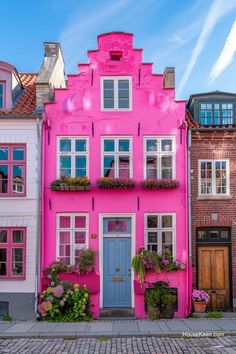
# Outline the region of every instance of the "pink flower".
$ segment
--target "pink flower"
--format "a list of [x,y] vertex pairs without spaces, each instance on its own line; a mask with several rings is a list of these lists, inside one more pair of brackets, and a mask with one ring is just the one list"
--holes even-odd
[[61,306],[64,306],[65,303],[64,300],[61,300],[60,303]]
[[53,282],[51,282],[51,286],[54,286],[56,284]]
[[58,285],[57,287],[53,289],[53,292],[55,297],[59,297],[63,295],[64,293],[64,289],[62,285]]

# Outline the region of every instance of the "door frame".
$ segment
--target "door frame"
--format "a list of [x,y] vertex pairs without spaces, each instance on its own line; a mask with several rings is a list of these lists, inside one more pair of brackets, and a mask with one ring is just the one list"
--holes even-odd
[[[134,213],[100,213],[99,216],[99,260],[100,282],[100,308],[103,308],[103,265],[104,267],[103,260],[104,255],[103,248],[103,241],[104,237],[103,232],[103,218],[108,217],[127,217],[131,218],[131,236],[127,236],[123,235],[120,237],[131,237],[131,261],[135,254],[136,237],[134,236],[136,235],[135,230],[135,220],[136,214]],[[131,266],[131,280],[130,278],[131,284],[131,307],[134,308],[134,272]],[[113,236],[108,236],[111,237],[115,237]]]
[[231,242],[229,243],[223,243],[211,242],[213,243],[207,242],[197,242],[196,245],[196,279],[197,287],[198,289],[199,280],[199,276],[198,267],[199,263],[198,256],[198,248],[201,247],[207,247],[212,248],[210,247],[220,246],[227,247],[228,251],[228,257],[229,263],[228,261],[229,271],[229,307],[230,311],[233,311],[233,295],[232,297],[233,292],[232,285],[233,287],[232,278],[232,259],[231,246]]

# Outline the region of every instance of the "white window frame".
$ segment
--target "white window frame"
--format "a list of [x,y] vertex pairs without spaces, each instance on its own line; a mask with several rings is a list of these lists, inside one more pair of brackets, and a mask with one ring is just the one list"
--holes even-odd
[[[100,91],[101,109],[103,111],[132,111],[132,76],[102,76],[100,79]],[[129,82],[129,108],[118,108],[118,81],[120,80],[128,80]],[[104,108],[104,80],[114,80],[114,108]]]
[[[60,173],[60,156],[71,156],[71,177],[75,177],[75,169],[76,171],[75,162],[75,157],[78,156],[85,156],[86,158],[86,177],[90,178],[89,177],[89,137],[87,136],[58,136],[57,139],[57,178],[59,179],[61,178]],[[71,140],[71,151],[61,152],[60,149],[60,140]],[[75,151],[75,141],[78,140],[86,140],[86,151]]]
[[[165,231],[171,231],[172,233],[172,242],[173,258],[175,261],[176,257],[176,214],[174,213],[155,213],[149,212],[151,213],[145,213],[144,216],[144,232],[145,250],[149,249],[148,248],[148,232],[157,232],[157,245],[158,249],[157,253],[162,256],[162,232]],[[172,227],[170,227],[162,228],[160,223],[161,221],[161,217],[163,216],[172,216]],[[147,222],[148,216],[157,216],[158,218],[158,224],[157,228],[148,228],[148,226]]]
[[[101,177],[104,177],[103,173],[104,169],[104,156],[107,155],[115,156],[115,166],[114,171],[115,177],[113,178],[118,178],[119,176],[119,170],[118,165],[119,167],[118,160],[119,156],[125,155],[129,156],[130,160],[130,175],[129,179],[133,177],[133,154],[132,137],[128,136],[104,136],[102,137],[101,138]],[[129,140],[130,151],[128,152],[119,152],[118,148],[119,146],[119,140]],[[114,140],[115,144],[115,151],[113,152],[108,152],[104,151],[104,140]]]
[[[156,156],[157,158],[157,179],[162,179],[161,174],[161,157],[164,156],[172,156],[172,180],[176,179],[176,140],[174,136],[144,136],[143,143],[144,158],[144,162],[143,166],[144,170],[143,175],[144,173],[144,179],[148,178],[147,177],[147,168],[146,157],[149,156]],[[146,151],[146,141],[149,140],[157,140],[157,144],[158,150],[156,151]],[[173,150],[171,151],[161,151],[161,141],[164,140],[172,140],[172,144]]]
[[[204,197],[220,197],[229,196],[230,194],[230,170],[229,159],[199,159],[198,162],[198,195]],[[212,164],[212,193],[206,194],[208,193],[201,193],[201,164],[202,162],[206,162],[204,163],[211,162]],[[216,193],[215,165],[216,162],[226,162],[226,193],[220,193],[222,194]]]
[[[57,213],[57,218],[56,222],[57,226],[57,232],[56,253],[56,257],[60,259],[60,232],[62,231],[66,231],[70,232],[70,260],[71,260],[70,264],[75,264],[75,236],[75,232],[80,231],[86,231],[85,248],[81,247],[82,248],[78,247],[78,249],[82,250],[83,249],[88,249],[89,241],[89,214],[87,213]],[[75,228],[75,217],[77,216],[85,216],[86,223],[85,228]],[[60,217],[63,216],[70,217],[71,223],[70,229],[66,228],[60,228]]]

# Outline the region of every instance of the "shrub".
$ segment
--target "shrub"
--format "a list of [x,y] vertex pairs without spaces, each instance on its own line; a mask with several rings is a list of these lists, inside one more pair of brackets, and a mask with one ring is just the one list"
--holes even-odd
[[127,178],[117,178],[103,177],[101,178],[100,178],[96,181],[98,188],[103,189],[131,189],[135,187],[135,182],[133,179]]

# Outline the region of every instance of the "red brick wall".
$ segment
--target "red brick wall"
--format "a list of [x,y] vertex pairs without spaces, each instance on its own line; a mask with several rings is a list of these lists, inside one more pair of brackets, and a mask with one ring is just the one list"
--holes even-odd
[[[236,131],[204,131],[192,131],[191,164],[191,183],[192,205],[192,245],[193,281],[193,286],[197,286],[196,281],[196,228],[206,226],[231,227],[232,251],[232,273],[230,270],[230,277],[232,274],[234,307],[236,311]],[[226,199],[217,198],[213,200],[207,199],[199,199],[198,194],[198,159],[223,159],[229,159],[230,167],[230,197]],[[217,221],[213,221],[211,215],[212,213],[217,214],[218,218]]]

